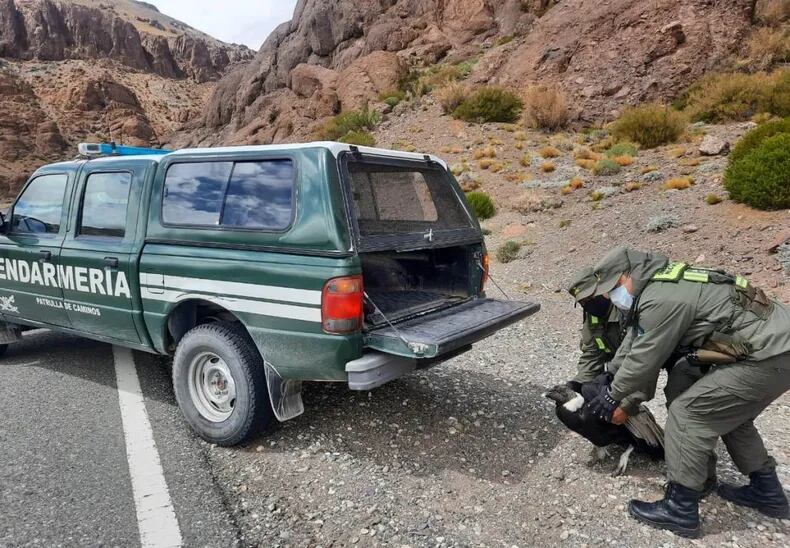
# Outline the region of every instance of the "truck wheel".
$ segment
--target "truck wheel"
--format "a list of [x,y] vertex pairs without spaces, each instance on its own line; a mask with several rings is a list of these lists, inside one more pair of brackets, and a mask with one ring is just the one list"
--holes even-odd
[[8,349],[9,344],[1,344],[0,347],[0,357],[4,356],[6,353]]
[[202,439],[223,446],[232,446],[247,440],[255,433],[264,429],[272,422],[274,417],[268,394],[263,361],[257,349],[244,331],[225,321],[197,326],[186,333],[178,345],[173,363],[173,384],[176,398],[186,420]]

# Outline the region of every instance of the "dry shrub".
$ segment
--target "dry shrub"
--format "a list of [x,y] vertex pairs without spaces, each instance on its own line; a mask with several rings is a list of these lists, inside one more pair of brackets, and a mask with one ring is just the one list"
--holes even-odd
[[619,155],[621,156],[616,156],[612,159],[618,164],[624,167],[632,165],[634,161],[633,157],[629,155]]
[[661,188],[665,190],[682,190],[690,188],[692,185],[692,180],[687,177],[679,177],[677,178],[673,178],[664,183]]
[[686,153],[686,148],[684,147],[676,147],[667,151],[667,155],[671,158],[679,158],[685,155]]
[[495,164],[494,160],[493,160],[489,158],[484,158],[480,160],[479,159],[478,165],[480,169],[486,170],[490,168],[491,166]]
[[790,0],[758,0],[756,7],[756,11],[757,17],[762,24],[769,26],[777,26],[787,21],[790,17]]
[[653,165],[649,165],[641,168],[640,171],[641,174],[646,174],[657,170],[658,168],[657,166]]
[[555,171],[556,167],[552,162],[543,162],[540,167],[541,171],[545,173],[549,173]]
[[627,192],[632,192],[638,190],[642,188],[642,184],[638,182],[627,182],[624,187]]
[[768,69],[780,63],[787,62],[790,58],[790,28],[786,25],[778,28],[763,27],[755,29],[751,34],[747,42],[746,47],[749,63],[752,67],[763,70]]
[[587,170],[594,170],[597,161],[593,159],[577,159],[575,163],[580,167]]
[[573,141],[565,135],[560,134],[556,134],[549,137],[549,144],[554,147],[566,151],[572,151],[574,147],[573,146]]
[[723,201],[722,198],[715,194],[708,194],[705,198],[705,202],[709,205],[715,205],[720,203]]
[[560,191],[562,195],[567,195],[572,193],[574,189],[570,186],[563,186]]
[[593,160],[598,161],[601,157],[601,155],[592,151],[586,147],[581,147],[574,152],[574,158],[576,159],[589,160]]
[[514,148],[519,151],[524,149],[524,143],[522,142],[517,142],[514,144]]
[[777,70],[772,73],[759,72],[752,74],[730,73],[709,74],[688,89],[679,103],[692,120],[712,123],[729,121],[748,120],[756,113],[769,113],[782,117],[790,115],[790,70]]
[[520,164],[524,167],[530,167],[531,165],[532,159],[531,154],[527,153],[520,158]]
[[462,147],[457,146],[453,146],[452,148],[451,146],[450,152],[453,154],[459,154],[465,151],[464,150]]
[[436,98],[443,111],[444,114],[451,114],[468,98],[471,93],[471,89],[468,85],[458,82],[452,82],[438,89],[435,93]]
[[518,141],[526,141],[527,139],[527,133],[523,131],[515,131],[513,135],[514,139]]
[[496,152],[495,147],[489,146],[481,149],[478,149],[473,152],[473,157],[476,161],[482,158],[496,158]]
[[575,177],[574,177],[570,180],[569,185],[573,190],[577,190],[582,188],[584,187],[584,183],[583,179],[577,176]]
[[683,114],[668,107],[658,104],[647,104],[642,106],[626,109],[618,119],[612,124],[612,135],[617,140],[627,140],[638,144],[645,148],[652,148],[675,141],[684,133],[687,123],[686,118]]
[[552,146],[546,146],[540,149],[540,153],[541,157],[546,158],[555,158],[561,156],[561,151],[556,148]]
[[549,130],[555,130],[563,127],[568,123],[569,113],[567,96],[558,88],[546,86],[529,86],[524,94],[524,110],[526,123],[531,127]]
[[697,157],[693,157],[691,158],[682,158],[678,160],[678,165],[685,167],[694,167],[700,165],[701,159]]
[[489,137],[489,144],[492,145],[496,146],[500,146],[504,144],[501,140],[495,137]]
[[596,162],[594,166],[593,171],[595,175],[604,176],[608,176],[615,175],[620,172],[621,168],[619,164],[613,160],[608,158],[604,158]]
[[503,164],[499,162],[495,162],[490,166],[490,170],[495,173],[497,173],[501,171],[505,168],[504,164]]

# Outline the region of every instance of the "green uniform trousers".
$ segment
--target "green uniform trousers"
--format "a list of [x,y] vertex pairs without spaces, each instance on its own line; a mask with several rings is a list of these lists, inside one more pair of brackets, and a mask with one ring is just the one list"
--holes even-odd
[[770,404],[790,388],[790,353],[756,363],[713,366],[709,372],[679,395],[673,393],[674,399],[670,405],[665,438],[668,479],[691,489],[702,490],[705,480],[715,474],[715,448],[718,438],[722,438],[736,466],[745,475],[767,467],[775,467],[775,461],[768,454],[753,421]]

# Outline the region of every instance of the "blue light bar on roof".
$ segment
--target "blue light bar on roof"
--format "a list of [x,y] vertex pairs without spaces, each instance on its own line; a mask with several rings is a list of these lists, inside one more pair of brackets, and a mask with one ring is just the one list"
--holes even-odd
[[78,152],[84,156],[128,156],[151,155],[163,155],[173,151],[163,149],[157,149],[117,145],[113,143],[107,144],[82,143],[78,145]]

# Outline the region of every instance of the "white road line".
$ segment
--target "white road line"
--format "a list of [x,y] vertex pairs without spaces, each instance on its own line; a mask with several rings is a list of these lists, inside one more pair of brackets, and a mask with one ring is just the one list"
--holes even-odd
[[144,548],[164,548],[181,547],[182,541],[180,529],[171,500],[151,428],[131,351],[114,345],[113,350],[119,401],[126,444],[127,457],[135,504],[141,544]]

